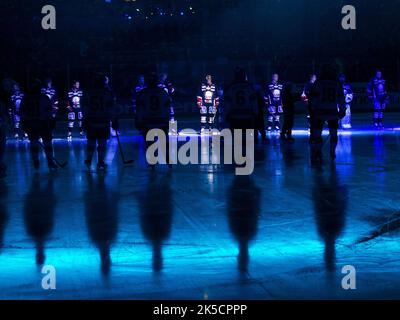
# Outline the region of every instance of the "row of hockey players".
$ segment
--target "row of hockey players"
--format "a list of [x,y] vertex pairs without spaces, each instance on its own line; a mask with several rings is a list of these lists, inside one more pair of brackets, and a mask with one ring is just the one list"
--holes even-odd
[[[331,154],[332,161],[336,156],[335,150],[337,145],[339,122],[348,115],[347,110],[348,104],[342,82],[335,80],[319,80],[316,75],[312,75],[303,93],[303,99],[307,101],[310,118],[310,133],[311,159],[312,163],[319,163],[322,159],[322,129],[326,122],[330,130]],[[98,159],[97,164],[98,171],[106,169],[105,158],[107,141],[110,137],[110,122],[114,131],[119,129],[115,103],[116,99],[107,77],[103,75],[96,75],[88,92],[84,97],[81,127],[87,134],[87,157],[84,163],[90,171],[92,160],[96,147]],[[57,104],[52,86],[48,85],[46,90],[40,89],[40,82],[35,81],[31,86],[30,92],[20,100],[19,110],[21,129],[28,135],[33,163],[35,169],[39,169],[39,151],[40,147],[44,148],[50,170],[57,169],[57,163],[53,157],[52,134],[55,127],[55,114],[57,110]],[[227,127],[231,129],[249,129],[260,130],[260,119],[263,114],[260,110],[261,100],[259,91],[248,80],[244,69],[237,67],[234,78],[224,91],[224,108],[222,112]],[[150,130],[155,128],[163,130],[167,134],[174,115],[171,95],[173,88],[166,80],[166,85],[160,85],[159,80],[155,74],[151,74],[147,79],[147,85],[137,93],[135,122],[136,126],[145,137]],[[285,126],[283,133],[291,138],[290,132],[293,121],[293,106],[296,99],[291,92],[291,86],[286,86],[281,88],[286,91],[282,102],[287,104],[285,116],[285,122],[292,122]],[[0,151],[0,174],[5,175],[5,165],[3,161],[5,142],[6,112],[1,112]],[[275,120],[283,105],[278,103],[271,109],[268,120]],[[212,112],[200,110],[201,117],[213,117],[216,111],[212,108]],[[207,82],[204,89],[212,87],[212,77],[206,77]],[[380,74],[376,78],[371,84],[379,86]],[[208,100],[203,101],[199,99],[199,107],[203,108],[203,103],[209,103]],[[274,76],[273,86],[277,85],[278,78]],[[211,105],[216,108],[215,98]],[[258,134],[254,134],[257,143]],[[169,163],[167,151],[166,160]],[[79,87],[74,87],[79,92]],[[202,121],[202,124],[210,123]],[[381,104],[379,110],[383,109]],[[2,105],[1,110],[5,109]]]
[[[93,78],[90,88],[85,96],[82,95],[77,81],[69,94],[70,100],[75,103],[69,106],[69,113],[74,112],[76,118],[73,118],[71,114],[67,115],[70,122],[77,119],[81,130],[85,132],[87,137],[87,157],[85,161],[86,166],[90,169],[94,153],[97,147],[97,154],[98,158],[97,165],[98,170],[104,170],[106,167],[104,160],[106,152],[106,143],[110,136],[110,122],[114,130],[118,130],[118,121],[116,117],[115,96],[109,82],[108,77],[97,73]],[[54,157],[52,140],[56,122],[55,116],[58,109],[56,91],[52,86],[50,80],[44,88],[39,80],[36,80],[30,84],[28,93],[23,95],[19,104],[18,114],[19,128],[26,134],[30,142],[30,151],[34,168],[39,170],[39,152],[42,147],[45,152],[48,166],[51,172],[64,165],[59,163]],[[3,95],[0,104],[0,130],[0,176],[4,178],[6,170],[6,166],[3,161],[6,135],[9,119]],[[85,102],[81,103],[83,97]],[[69,123],[69,128],[73,127]]]
[[[330,133],[330,156],[333,161],[336,157],[336,148],[338,141],[338,135],[339,123],[349,115],[348,109],[349,105],[348,92],[344,90],[345,80],[343,76],[339,77],[340,81],[328,79],[319,79],[313,74],[302,95],[303,99],[307,101],[310,123],[310,138],[311,160],[313,164],[319,164],[322,160],[322,149],[323,145],[322,134],[323,126],[327,122]],[[249,82],[245,70],[238,67],[235,71],[234,79],[224,90],[224,107],[222,112],[227,127],[231,129],[253,129],[260,132],[260,120],[262,113],[260,107],[268,97],[260,97],[260,92],[254,85]],[[156,76],[148,77],[148,85],[138,93],[136,103],[136,125],[145,137],[149,130],[156,128],[168,132],[168,125],[172,117],[171,108],[172,101],[167,91],[157,86]],[[201,122],[202,126],[209,126],[213,122],[208,120],[214,118],[219,101],[216,92],[216,88],[212,81],[212,77],[206,76],[206,83],[201,86],[201,91],[204,95],[199,95],[197,101],[200,108]],[[291,137],[291,130],[293,123],[295,95],[291,92],[291,85],[279,87],[279,90],[285,90],[282,101],[287,103],[288,108],[285,114],[285,122],[283,134]],[[268,121],[277,121],[277,117],[281,112],[283,103],[272,104],[268,99],[270,108],[269,110]],[[278,86],[278,77],[274,75],[272,86]],[[258,140],[258,134],[254,134],[256,141]],[[168,151],[165,159],[168,164]],[[207,94],[207,90],[212,92]]]
[[[287,131],[292,126],[291,122],[294,103],[292,100],[291,85],[288,83],[284,85],[279,80],[278,74],[273,74],[271,82],[267,84],[260,94],[263,94],[261,105],[260,114],[266,114],[267,126],[267,131],[281,131],[281,115],[287,115],[288,121],[284,129]],[[201,132],[212,129],[216,119],[221,101],[220,101],[222,93],[214,82],[212,75],[207,75],[205,81],[200,87],[197,98],[197,103],[200,113]],[[386,82],[382,77],[382,73],[378,70],[376,74],[371,80],[368,85],[367,90],[368,97],[373,104],[374,108],[374,126],[377,128],[383,128],[383,116],[389,97],[386,90]],[[83,115],[81,105],[83,94],[79,81],[74,81],[67,95],[68,101],[67,107],[68,127],[67,139],[71,139],[74,126],[78,124],[80,135],[84,137],[84,131],[82,127]],[[20,105],[24,94],[18,84],[15,84],[10,99],[9,114],[13,124],[15,138],[28,136],[20,129]],[[351,129],[351,103],[353,99],[353,93],[351,85],[347,82],[344,74],[340,74],[339,81],[343,88],[344,94],[346,98],[346,116],[341,122],[342,129]],[[58,109],[58,98],[57,91],[54,87],[51,79],[47,79],[40,91],[48,96],[54,108],[54,117]],[[166,74],[162,74],[158,82],[158,87],[164,89],[171,97],[176,89],[168,79]],[[134,90],[133,105],[136,109],[136,95],[146,87],[144,76],[140,76],[137,85]],[[302,97],[303,101],[307,102],[307,90],[314,80],[311,78],[309,83],[307,83],[302,93]],[[283,137],[286,133],[291,138],[290,129],[287,133],[282,132]]]
[[[292,86],[289,82],[284,84],[279,81],[279,74],[273,74],[271,82],[266,85],[264,90],[259,90],[260,100],[260,110],[259,114],[263,119],[259,120],[261,134],[264,138],[264,118],[266,115],[267,125],[266,131],[281,131],[281,116],[284,115],[286,120],[282,132],[282,138],[292,139],[291,132],[293,127],[294,107],[295,102],[299,100],[297,95],[292,92]],[[200,113],[201,133],[205,132],[212,129],[215,123],[223,95],[223,91],[218,88],[211,75],[207,75],[198,92],[197,103]],[[382,77],[382,73],[378,70],[376,75],[372,78],[367,87],[367,94],[374,107],[374,116],[373,123],[376,128],[383,128],[383,116],[389,97],[386,90],[386,82]],[[347,82],[344,74],[339,74],[338,81],[342,88],[346,103],[346,115],[340,122],[342,129],[351,129],[351,105],[354,95],[351,85]],[[311,78],[305,86],[300,98],[307,104],[308,100],[307,96],[310,87],[316,79]],[[135,89],[135,95],[146,87],[144,76],[140,76],[138,83]],[[169,94],[174,93],[169,88],[174,88],[168,80],[169,85],[167,90]],[[163,77],[161,84],[166,80],[166,76]]]

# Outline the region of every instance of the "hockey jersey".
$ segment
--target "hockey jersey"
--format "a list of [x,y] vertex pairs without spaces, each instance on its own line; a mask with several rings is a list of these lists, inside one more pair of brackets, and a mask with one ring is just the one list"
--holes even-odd
[[370,82],[367,89],[367,93],[369,98],[372,99],[386,99],[387,95],[386,88],[386,81],[383,79],[379,79],[375,77],[370,81]]
[[165,90],[159,87],[154,88],[147,88],[143,90],[138,94],[137,99],[137,111],[136,109],[137,122],[141,125],[146,125],[155,126],[158,124],[163,125],[169,122],[172,113],[171,106],[171,99]]
[[58,102],[57,92],[55,88],[51,87],[52,88],[44,87],[41,89],[41,93],[46,95],[50,100],[52,104],[57,104]]
[[234,82],[228,87],[224,93],[224,102],[225,108],[224,112],[226,118],[244,119],[253,118],[258,112],[257,98],[257,94],[253,86],[248,82]]
[[77,109],[81,107],[81,102],[83,95],[83,91],[79,89],[78,90],[74,89],[71,89],[68,93],[69,106],[72,108]]
[[282,97],[283,85],[278,83],[269,83],[271,84],[267,85],[265,99],[266,104],[269,106],[269,105],[280,106],[282,105]]
[[202,85],[197,97],[197,103],[200,108],[204,105],[209,106],[213,106],[217,107],[219,104],[219,98],[216,85],[214,84],[202,84]]

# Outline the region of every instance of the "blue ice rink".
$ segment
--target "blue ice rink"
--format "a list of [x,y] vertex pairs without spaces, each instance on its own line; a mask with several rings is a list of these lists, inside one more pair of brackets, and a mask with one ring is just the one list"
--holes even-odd
[[[124,123],[122,140],[127,157],[136,159],[134,166],[124,167],[121,163],[116,140],[110,140],[106,159],[110,166],[107,175],[86,172],[83,162],[85,158],[85,140],[76,139],[69,143],[62,139],[54,141],[56,157],[70,161],[68,167],[50,175],[43,160],[39,174],[35,174],[30,159],[28,142],[8,141],[6,160],[9,167],[7,178],[0,181],[0,299],[7,299],[230,299],[257,299],[400,298],[400,128],[400,113],[388,116],[386,131],[372,131],[369,115],[356,117],[354,131],[340,134],[337,162],[331,166],[327,148],[325,165],[319,169],[310,168],[307,131],[300,127],[296,128],[294,144],[282,143],[276,135],[270,135],[268,141],[256,147],[256,164],[254,174],[249,177],[236,177],[231,168],[222,165],[174,166],[172,170],[160,166],[153,172],[145,163],[143,141]],[[357,273],[357,289],[345,291],[341,288],[342,268],[347,265],[355,266]],[[56,269],[56,290],[42,290],[42,265],[53,265]]]

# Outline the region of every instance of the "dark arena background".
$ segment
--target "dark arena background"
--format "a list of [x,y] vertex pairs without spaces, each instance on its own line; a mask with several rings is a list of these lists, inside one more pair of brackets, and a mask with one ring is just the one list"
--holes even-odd
[[[51,0],[45,1],[1,0],[0,8],[1,154],[0,183],[0,299],[58,300],[63,299],[195,300],[400,299],[400,149],[400,0],[315,1],[311,0]],[[148,147],[142,134],[169,119],[177,126],[166,136],[180,148],[193,140],[205,162],[184,164],[181,149],[170,152],[178,157],[178,163],[150,165],[146,152]],[[254,160],[250,174],[238,176],[235,164],[213,162],[211,152],[219,146],[214,140],[223,129],[256,129],[243,144],[243,154]],[[242,109],[230,98],[238,96],[237,86],[247,95]],[[334,101],[324,101],[327,86],[335,84]],[[45,90],[50,78],[57,95]],[[100,115],[94,105],[113,111]],[[335,113],[334,118],[323,118],[327,109]],[[153,107],[154,95],[164,103]],[[47,4],[55,10],[41,12]],[[233,147],[223,138],[222,147]],[[95,85],[100,77],[103,82],[100,89]],[[344,74],[347,80],[339,82],[339,75]],[[270,81],[275,73],[280,80]],[[352,10],[341,12],[349,4]],[[317,81],[309,81],[314,73]],[[71,89],[79,81],[79,88]]]

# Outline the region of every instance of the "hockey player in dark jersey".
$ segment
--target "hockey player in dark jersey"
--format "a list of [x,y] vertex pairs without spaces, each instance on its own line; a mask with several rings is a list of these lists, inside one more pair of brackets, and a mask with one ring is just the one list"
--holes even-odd
[[206,133],[205,130],[212,131],[219,104],[219,98],[217,90],[217,86],[213,83],[212,76],[207,74],[206,78],[206,82],[202,84],[197,97],[197,104],[200,110],[201,120],[201,133]]
[[317,81],[317,77],[315,74],[311,74],[309,78],[309,80],[304,87],[301,97],[301,99],[305,104],[307,108],[307,114],[306,119],[307,117],[307,124],[309,128],[311,124],[310,121],[310,110],[309,99],[311,88],[313,88],[316,81]]
[[[171,100],[171,106],[170,115],[171,113],[170,121],[173,122],[175,121],[174,107],[173,102],[174,104],[174,100],[175,88],[172,83],[168,78],[168,76],[166,73],[162,73],[159,78],[159,80],[158,87],[164,90],[169,96]],[[172,132],[173,134],[177,134],[177,132]]]
[[[104,88],[112,95],[115,106],[116,106],[117,99],[112,86],[110,77],[106,75],[105,74],[103,78],[104,80]],[[113,124],[111,120],[110,122],[110,133],[111,137],[116,137],[118,132],[119,135],[119,128],[117,131],[113,128]],[[118,113],[117,108],[114,109],[116,115]]]
[[83,95],[83,91],[80,88],[80,81],[74,81],[72,87],[68,93],[68,109],[67,107],[68,113],[68,140],[72,140],[72,131],[75,123],[77,120],[81,136],[84,136],[84,132],[82,127],[83,115],[81,104],[82,99]]
[[142,75],[141,74],[138,78],[137,84],[133,90],[132,94],[133,112],[135,115],[136,113],[136,104],[137,96],[141,91],[147,87],[145,81],[145,77]]
[[7,173],[7,167],[4,161],[6,142],[7,130],[9,126],[9,119],[7,111],[6,102],[5,104],[6,97],[6,93],[2,90],[4,89],[0,88],[0,178],[2,178],[6,177]]
[[345,105],[343,89],[336,81],[326,80],[316,81],[309,87],[307,96],[309,105],[311,129],[310,131],[311,157],[312,164],[319,164],[322,160],[322,152],[323,142],[322,133],[324,124],[327,122],[330,135],[330,155],[332,160],[336,159],[336,149],[338,141],[338,137],[339,119],[342,119],[345,115]]
[[235,71],[234,81],[226,88],[224,96],[225,108],[224,106],[225,118],[231,130],[238,129],[255,129],[256,125],[256,119],[258,112],[257,97],[257,93],[253,85],[248,82],[247,75],[243,69],[238,67]]
[[158,87],[166,91],[171,97],[171,99],[175,91],[175,89],[172,83],[168,78],[168,75],[164,73],[163,72],[160,76],[159,80]]
[[155,74],[151,74],[148,79],[148,87],[143,90],[138,94],[137,101],[137,120],[136,120],[138,128],[142,133],[146,141],[147,132],[153,129],[158,129],[164,132],[167,144],[165,157],[166,163],[169,163],[169,147],[168,140],[169,124],[173,110],[171,103],[171,98],[165,90],[158,85],[157,78]]
[[266,133],[265,128],[265,117],[266,111],[265,106],[264,95],[264,91],[263,86],[260,85],[255,88],[257,93],[257,97],[258,113],[256,119],[256,123],[255,142],[258,143],[259,141],[259,133],[261,136],[263,142],[267,141]]
[[268,122],[267,131],[271,131],[274,126],[276,131],[280,131],[280,117],[283,112],[282,95],[283,85],[278,82],[279,78],[278,74],[273,74],[271,83],[267,85],[265,95],[265,103],[267,108],[268,114]]
[[354,95],[353,92],[352,88],[350,84],[346,82],[346,77],[344,74],[340,74],[339,77],[339,84],[343,89],[346,106],[346,113],[345,117],[340,121],[342,129],[350,129],[352,128],[351,119],[351,103],[353,100]]
[[54,126],[54,105],[46,94],[41,93],[40,85],[40,81],[35,81],[32,86],[30,93],[23,98],[20,109],[22,129],[27,133],[30,141],[30,149],[34,167],[37,171],[39,168],[39,140],[42,138],[48,163],[49,170],[55,170],[57,167],[53,159],[52,133]]
[[379,129],[383,129],[383,118],[385,109],[388,102],[389,97],[386,90],[386,81],[382,77],[382,72],[377,70],[375,77],[371,79],[371,80],[367,88],[367,93],[368,97],[374,106],[374,116],[373,120],[375,128]]
[[53,112],[54,112],[53,116],[55,116],[55,114],[58,110],[58,96],[56,88],[53,87],[53,84],[52,79],[49,78],[45,80],[45,86],[41,88],[41,93],[47,95],[50,100],[51,103],[53,108]]
[[293,85],[290,83],[285,83],[282,94],[282,99],[284,106],[284,121],[281,134],[281,139],[290,141],[294,141],[294,138],[292,136],[292,131],[294,126],[295,108],[295,103],[301,100],[299,93],[293,93]]
[[108,84],[104,75],[96,75],[93,80],[91,90],[84,96],[84,108],[83,127],[86,132],[87,138],[87,157],[84,164],[90,169],[94,152],[97,144],[97,153],[98,159],[97,166],[97,170],[103,171],[108,167],[104,161],[106,153],[106,149],[107,141],[110,137],[110,121],[114,130],[118,130],[118,120],[116,116],[115,100],[113,92],[111,88]]
[[14,133],[14,137],[17,139],[20,137],[28,138],[27,137],[26,133],[23,133],[20,127],[20,121],[21,123],[20,114],[20,107],[24,94],[20,88],[18,84],[14,84],[13,89],[11,95],[11,104],[9,110],[10,118],[13,124]]

